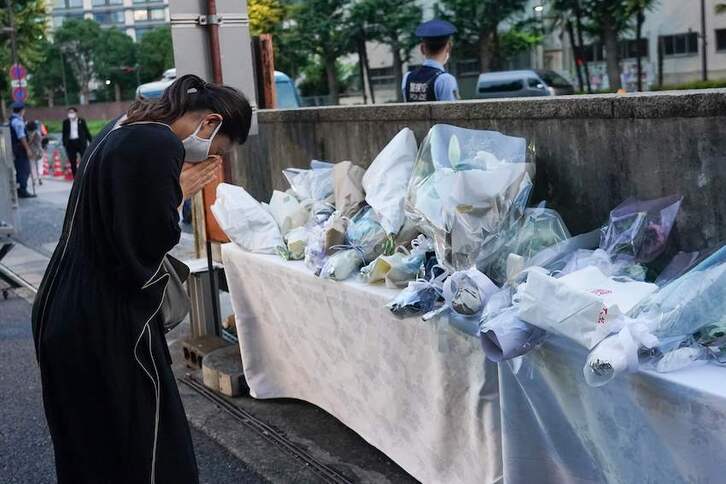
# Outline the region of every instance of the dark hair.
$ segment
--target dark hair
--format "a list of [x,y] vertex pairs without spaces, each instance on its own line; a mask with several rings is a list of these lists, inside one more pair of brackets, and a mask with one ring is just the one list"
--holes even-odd
[[22,112],[25,108],[25,106],[23,105],[14,105],[12,108],[12,112],[16,114]]
[[251,123],[252,110],[248,101],[242,93],[233,87],[208,83],[196,75],[188,74],[179,78],[166,89],[158,100],[138,99],[129,109],[124,124],[142,121],[154,121],[169,124],[186,113],[191,112],[209,110],[222,116],[222,123],[219,132],[227,136],[235,142],[244,143],[248,135]]
[[67,108],[67,111],[72,111],[77,113],[78,111],[76,107],[72,106]]
[[446,36],[441,37],[430,37],[423,39],[423,43],[425,50],[428,55],[437,55],[446,47],[449,42],[450,37]]

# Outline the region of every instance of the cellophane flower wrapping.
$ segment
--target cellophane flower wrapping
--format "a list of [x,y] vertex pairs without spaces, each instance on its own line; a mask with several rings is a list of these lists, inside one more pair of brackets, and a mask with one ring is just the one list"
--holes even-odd
[[464,270],[476,265],[482,267],[490,263],[490,259],[506,241],[502,231],[514,224],[522,217],[530,195],[534,173],[532,158],[533,148],[528,147],[525,138],[507,136],[497,132],[467,129],[441,124],[432,127],[419,150],[407,193],[406,212],[428,237],[433,238],[439,263],[451,271]]

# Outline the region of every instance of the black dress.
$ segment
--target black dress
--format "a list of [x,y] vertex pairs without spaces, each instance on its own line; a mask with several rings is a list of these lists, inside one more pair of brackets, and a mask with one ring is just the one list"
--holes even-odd
[[157,315],[168,278],[160,265],[164,256],[179,240],[178,208],[182,200],[179,178],[184,152],[181,142],[166,125],[151,123],[113,128],[113,122],[96,138],[88,150],[71,193],[61,238],[49,265],[33,308],[33,332],[42,381],[44,406],[54,446],[58,483],[198,483],[197,467],[186,417],[170,366],[168,350]]

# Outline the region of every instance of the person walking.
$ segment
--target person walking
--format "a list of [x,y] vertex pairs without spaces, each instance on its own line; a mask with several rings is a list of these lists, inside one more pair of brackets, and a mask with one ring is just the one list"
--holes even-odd
[[62,135],[62,143],[65,149],[71,168],[74,178],[76,174],[78,164],[82,158],[88,145],[92,142],[92,137],[84,119],[79,117],[76,107],[70,107],[67,111],[67,119],[63,120]]
[[37,121],[30,121],[27,125],[27,134],[29,139],[28,143],[30,148],[30,157],[31,175],[33,182],[33,188],[37,184],[42,185],[41,167],[44,153],[43,140],[43,136],[41,130],[41,124]]
[[36,196],[27,191],[27,184],[31,171],[30,162],[31,150],[28,141],[26,126],[24,119],[25,107],[23,103],[15,102],[12,106],[12,113],[9,121],[11,136],[11,142],[15,168],[16,172],[17,193],[19,198],[32,198]]
[[215,177],[223,155],[246,140],[250,127],[252,110],[245,96],[234,88],[207,83],[195,75],[183,75],[167,88],[159,100],[137,100],[123,117],[111,122],[99,133],[82,162],[68,202],[63,231],[34,302],[32,321],[36,355],[40,370],[44,407],[55,453],[58,484],[111,483],[198,483],[198,473],[188,424],[170,364],[171,360],[164,335],[164,308],[169,307],[167,290],[172,273],[163,260],[180,239],[179,206]]
[[445,66],[449,60],[452,47],[451,36],[456,32],[456,28],[449,22],[437,19],[433,19],[418,26],[415,32],[416,36],[422,39],[420,48],[425,60],[421,67],[405,74],[402,84],[403,97],[406,102],[439,101],[454,101],[459,99],[458,83],[455,77],[446,71]]

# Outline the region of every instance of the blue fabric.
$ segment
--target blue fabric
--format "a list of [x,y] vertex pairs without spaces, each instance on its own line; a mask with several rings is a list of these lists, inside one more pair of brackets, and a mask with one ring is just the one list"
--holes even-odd
[[419,25],[416,30],[415,35],[420,38],[443,37],[450,36],[457,32],[457,30],[454,25],[447,21],[439,19],[433,19]]
[[25,157],[16,156],[14,160],[15,167],[16,171],[16,181],[21,191],[27,191],[27,182],[29,177],[31,173],[31,167],[30,162],[26,155]]
[[11,140],[12,150],[14,157],[27,157],[27,154],[20,140],[26,138],[25,122],[21,117],[16,114],[12,114],[9,121],[11,136]]
[[[434,86],[434,91],[437,101],[454,101],[459,99],[458,90],[458,84],[456,78],[445,70],[443,65],[431,59],[426,59],[421,66],[423,66],[436,68],[445,71],[437,77]],[[401,88],[405,100],[405,90],[408,77],[411,73],[410,71],[404,75]]]

